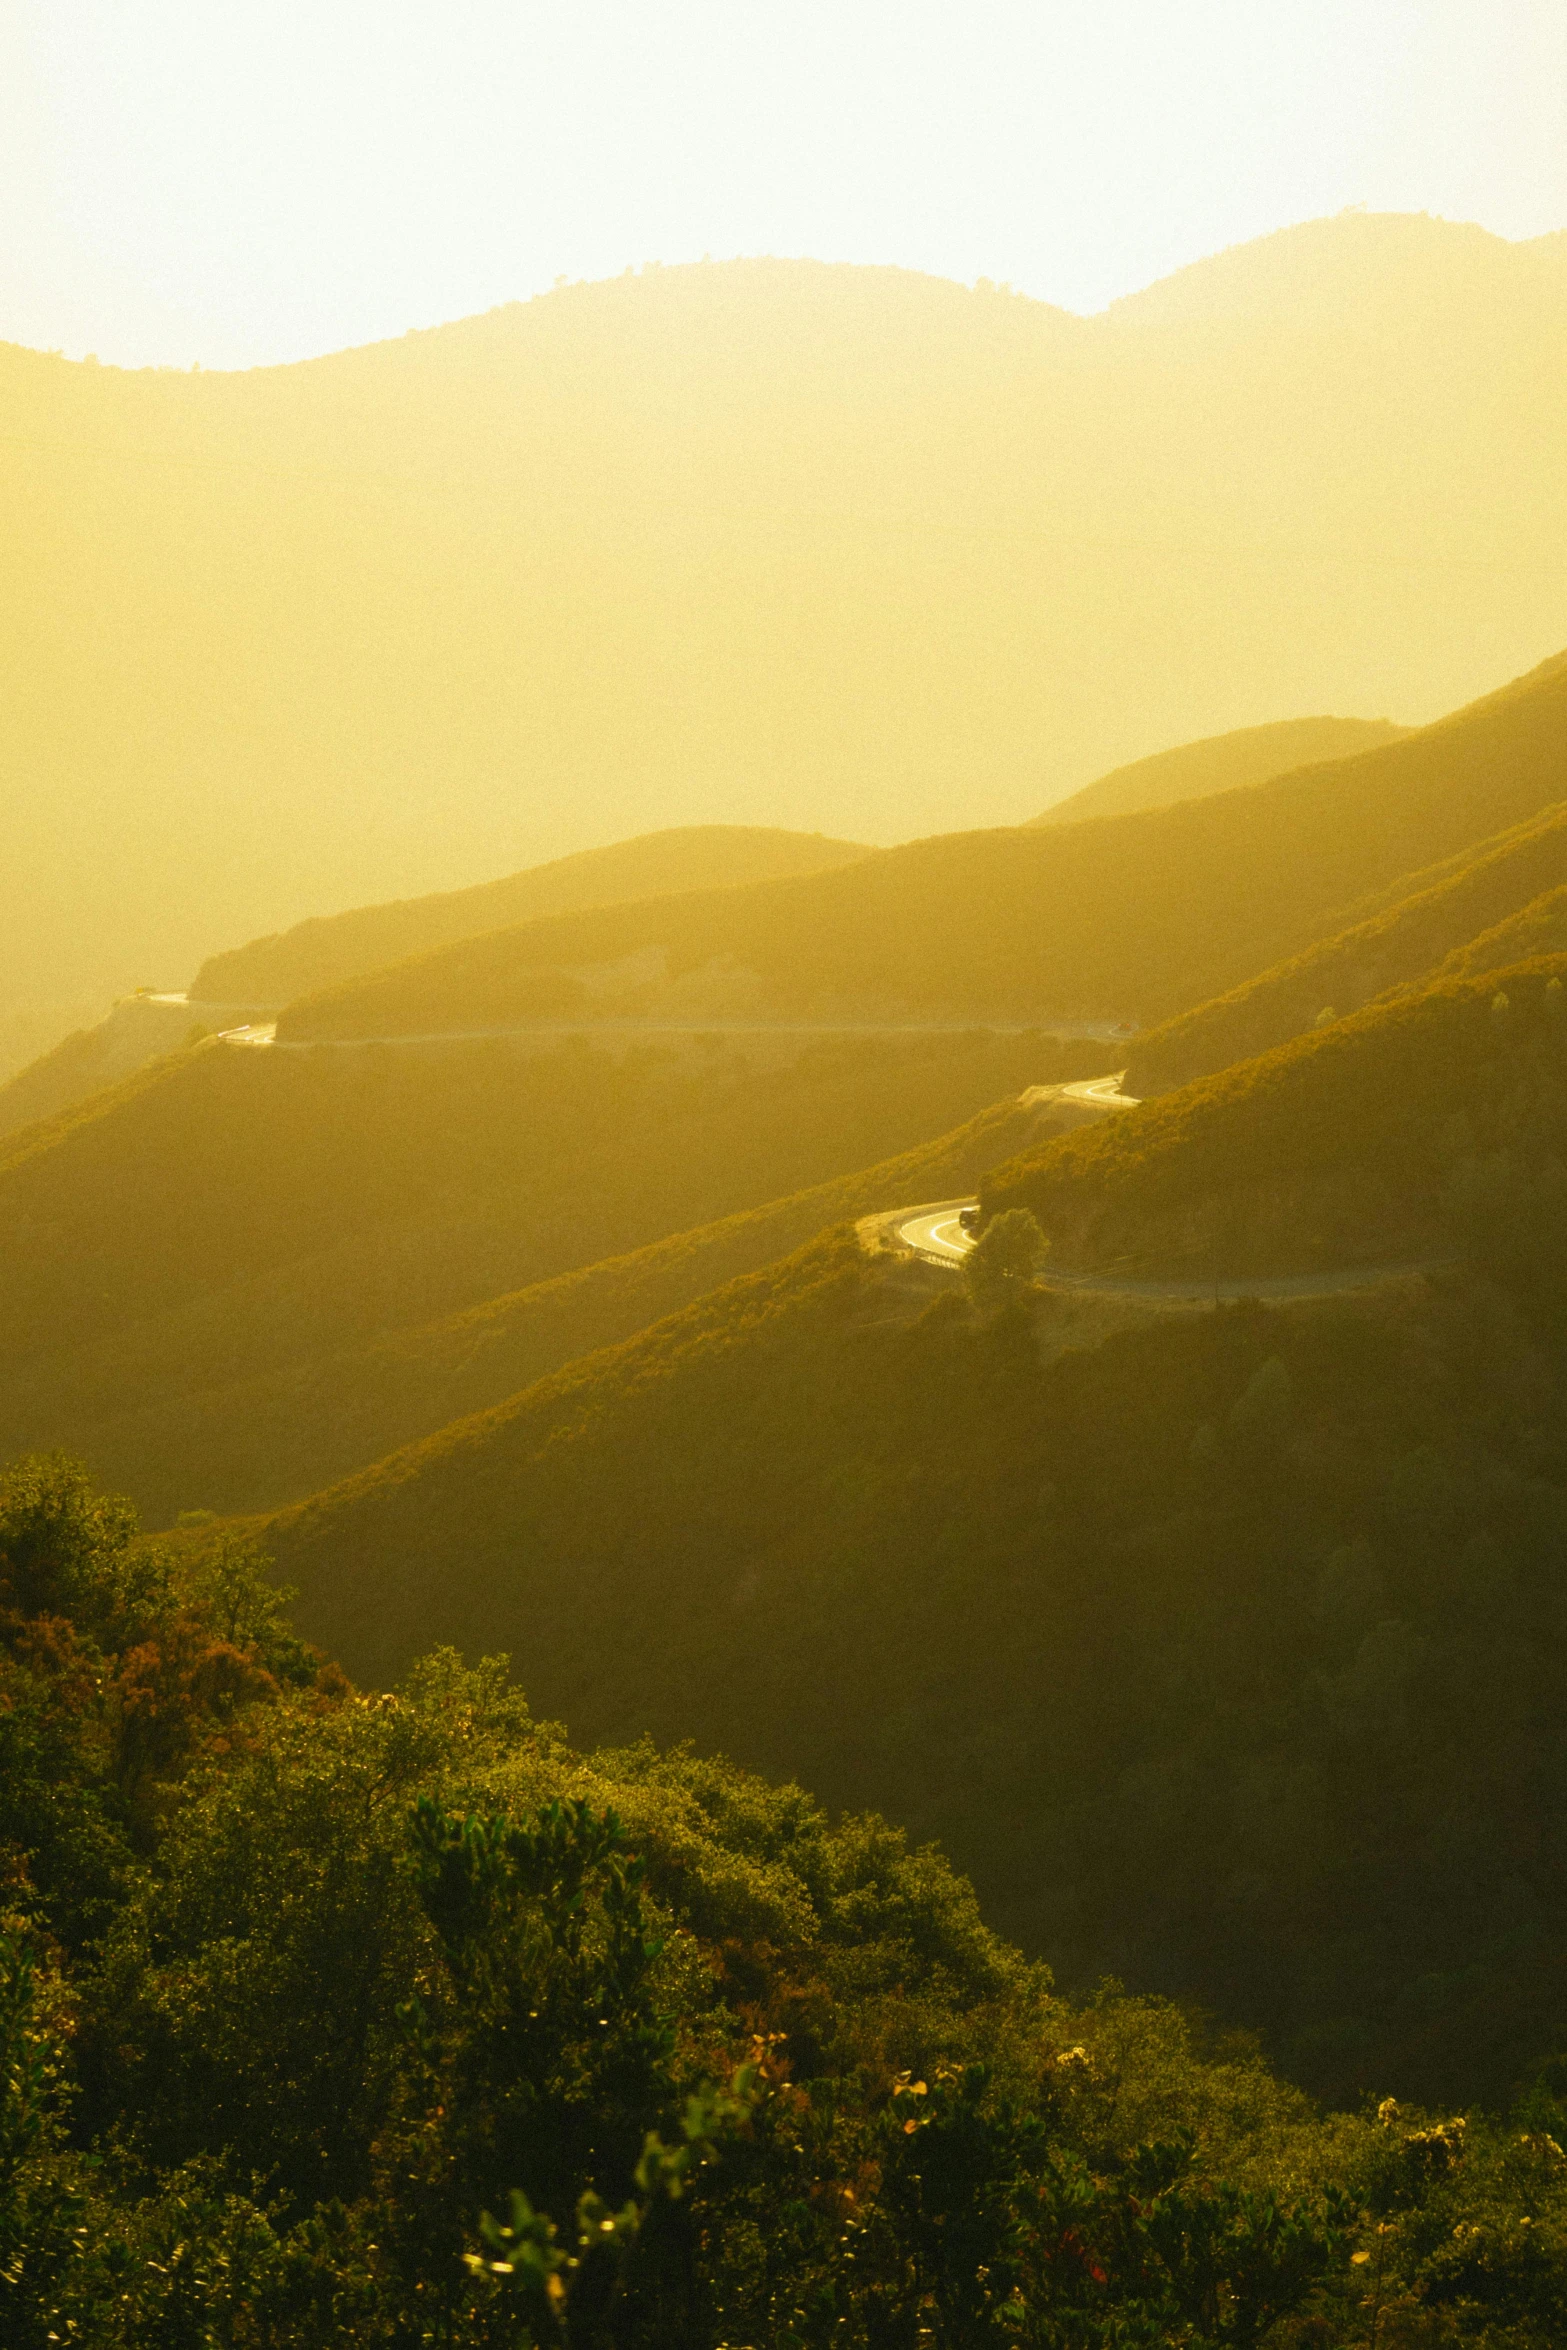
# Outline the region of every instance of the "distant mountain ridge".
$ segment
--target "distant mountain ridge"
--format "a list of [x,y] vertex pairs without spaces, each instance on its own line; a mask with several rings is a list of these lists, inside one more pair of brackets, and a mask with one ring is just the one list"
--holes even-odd
[[444,949],[289,1005],[279,1019],[280,1042],[442,1034],[568,1018],[1011,1020],[1048,1028],[1067,1019],[1150,1023],[1193,1008],[1345,926],[1356,902],[1567,797],[1567,655],[1559,655],[1500,691],[1394,742],[1252,787],[1088,823],[941,836],[873,854],[825,873],[544,920]]
[[1567,473],[1557,388],[1567,372],[1567,249],[1396,215],[1320,222],[1200,264],[1095,320],[901,271],[770,260],[648,271],[308,364],[223,376],[77,366],[50,355],[0,348],[0,604],[13,652],[4,762],[12,900],[0,945],[0,1004],[116,995],[327,907],[409,896],[669,824],[760,823],[882,841],[1013,821],[1154,743],[1188,741],[1295,710],[1383,710],[1429,718],[1558,642]]
[[764,827],[713,825],[676,828],[593,849],[472,888],[313,918],[287,931],[208,958],[189,987],[190,999],[265,1004],[275,1009],[292,998],[460,939],[507,927],[550,913],[832,868],[867,853],[864,845]]
[[208,959],[191,984],[185,1004],[173,995],[127,997],[100,1023],[74,1034],[0,1084],[0,1136],[57,1113],[185,1042],[192,1033],[264,1019],[292,997],[343,981],[434,947],[551,912],[829,868],[868,852],[856,844],[762,828],[713,826],[675,829],[597,849],[472,888],[310,919],[285,934],[256,940]]
[[1275,722],[1179,746],[1134,762],[1092,782],[1028,821],[1033,828],[1131,812],[1264,782],[1307,765],[1349,755],[1394,740],[1411,730],[1388,721],[1317,717]]

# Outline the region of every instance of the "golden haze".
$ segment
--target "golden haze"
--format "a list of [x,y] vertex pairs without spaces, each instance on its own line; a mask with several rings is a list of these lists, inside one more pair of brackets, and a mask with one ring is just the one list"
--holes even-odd
[[1523,668],[1567,637],[1567,455],[1559,393],[1567,351],[1567,239],[1519,244],[1415,216],[1345,216],[1240,247],[1085,321],[1022,298],[897,271],[774,260],[644,272],[331,359],[231,376],[99,369],[13,348],[0,353],[0,451],[8,512],[0,584],[12,660],[5,760],[13,895],[0,952],[0,1006],[182,980],[205,954],[315,910],[469,881],[656,824],[755,820],[878,840],[1022,819],[1105,768],[1192,737],[1314,710],[1421,721]]

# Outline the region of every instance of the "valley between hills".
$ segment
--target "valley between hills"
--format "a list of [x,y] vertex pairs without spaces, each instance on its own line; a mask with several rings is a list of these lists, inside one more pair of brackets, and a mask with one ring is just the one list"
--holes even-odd
[[[649,629],[672,531],[709,589],[737,558],[649,489],[696,429],[672,398],[682,338],[719,333],[705,462],[736,490],[799,371],[818,377],[809,442],[859,530],[891,509],[941,397],[1000,437],[939,476],[947,502],[998,497],[1042,381],[1085,449],[1112,383],[1181,380],[1176,477],[1242,534],[1249,505],[1214,488],[1212,431],[1252,418],[1255,306],[1298,297],[1299,246],[1222,257],[1205,280],[1101,323],[954,305],[936,282],[778,263],[565,296],[267,381],[68,383],[36,354],[0,354],[0,394],[72,423],[33,483],[41,534],[90,444],[101,497],[154,446],[267,452],[293,531],[316,511],[302,453],[400,466],[384,512],[346,472],[315,584],[432,498],[423,563],[461,567],[536,507],[547,520],[514,587],[537,676],[489,713],[512,758],[627,762],[615,837],[502,870],[491,780],[462,803],[471,852],[417,890],[323,911],[276,857],[264,873],[279,927],[250,936],[254,874],[167,930],[168,969],[10,1071],[0,1101],[0,2046],[0,2328],[18,2346],[413,2344],[1116,2350],[1553,2350],[1567,2302],[1567,656],[1518,586],[1514,662],[1473,677],[1437,624],[1402,719],[1304,716],[1291,654],[1256,655],[1268,708],[1145,742],[1159,712],[1218,709],[1219,649],[1120,729],[1103,652],[1073,697],[976,716],[956,658],[924,679],[926,721],[887,729],[858,789],[797,796],[825,833],[674,791],[676,729],[632,769],[644,677],[588,719],[568,648],[615,565],[576,530],[588,507],[648,536],[614,631]],[[1348,366],[1343,286],[1406,286],[1375,365],[1405,386],[1447,230],[1326,224],[1291,348]],[[1463,251],[1472,310],[1442,346],[1472,353],[1487,318],[1522,371],[1558,332],[1560,245]],[[242,473],[159,492],[146,527],[228,548],[255,499]],[[341,747],[347,702],[309,698],[267,815],[280,840]],[[1536,402],[1488,470],[1499,521],[1545,558],[1507,500],[1563,478]],[[792,594],[827,562],[790,442],[754,497],[797,518]],[[413,753],[474,765],[482,720],[429,690]],[[447,481],[457,415],[493,436],[500,509]],[[751,679],[700,738],[709,783],[761,724]],[[774,735],[777,773],[807,775],[847,686]],[[621,446],[628,346],[651,371],[640,437]],[[143,953],[165,884],[148,863],[122,932]],[[362,658],[391,663],[400,552]],[[1036,627],[1066,630],[1060,584],[1030,575]],[[1079,495],[1052,473],[1014,491],[1041,514]],[[958,803],[939,781],[956,740],[979,783]],[[211,619],[224,645],[250,627],[249,587]],[[320,887],[358,871],[326,824]],[[1026,798],[1047,715],[1061,765]],[[112,993],[106,943],[71,1001]],[[899,435],[876,467],[896,350]],[[82,774],[105,748],[78,711]]]

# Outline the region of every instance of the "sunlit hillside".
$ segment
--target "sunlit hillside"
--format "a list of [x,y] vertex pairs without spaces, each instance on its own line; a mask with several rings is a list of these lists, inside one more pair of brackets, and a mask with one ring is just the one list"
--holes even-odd
[[[371,1251],[339,1264],[309,1260],[302,1274],[327,1290],[313,1314],[297,1309],[302,1269],[288,1264],[218,1285],[179,1311],[155,1313],[95,1344],[63,1347],[0,1386],[0,1446],[63,1447],[113,1488],[133,1494],[150,1525],[167,1526],[192,1506],[242,1513],[293,1501],[472,1411],[494,1405],[579,1356],[628,1338],[739,1274],[762,1268],[826,1229],[906,1201],[963,1196],[1039,1131],[1043,1112],[1014,1094],[962,1125],[893,1158],[622,1253],[573,1264],[569,1235],[518,1236],[517,1266],[570,1266],[429,1322],[406,1319],[421,1286],[402,1300],[381,1296],[369,1317],[343,1277],[370,1270]],[[868,1127],[844,1115],[844,1103],[814,1105],[823,1134],[815,1165],[837,1150],[846,1165],[862,1140],[938,1122],[945,1107],[940,1086],[925,1091],[909,1085],[901,1122],[883,1107]],[[1016,1068],[982,1057],[967,1092],[949,1067],[947,1100],[961,1107],[977,1085],[1003,1082]],[[729,1099],[724,1109],[741,1153],[756,1109]],[[688,1119],[675,1127],[675,1144],[689,1153],[703,1141]],[[677,1218],[685,1202],[665,1182],[662,1221]],[[564,1177],[591,1193],[596,1176],[580,1163]],[[689,1190],[690,1201],[724,1199],[722,1182]],[[436,1251],[446,1236],[428,1222],[419,1239]],[[805,1109],[794,1087],[784,1097],[796,1121]],[[628,1214],[619,1228],[632,1235],[649,1224]],[[876,1074],[861,1067],[861,1090],[876,1086]],[[614,1245],[613,1225],[588,1245]],[[748,1188],[738,1169],[728,1197]]]
[[1318,709],[1426,720],[1534,661],[1567,635],[1567,454],[1556,393],[1567,361],[1567,248],[1558,237],[1521,245],[1421,217],[1351,215],[1279,233],[1084,321],[1013,295],[887,270],[770,260],[641,273],[313,363],[230,376],[108,370],[10,347],[0,354],[9,899],[0,1003],[172,983],[229,942],[353,903],[431,891],[661,824],[763,822],[881,841],[1022,819],[1101,772],[1174,743]]
[[1048,1027],[1060,1019],[1147,1023],[1196,1006],[1349,924],[1363,899],[1567,798],[1567,656],[1558,655],[1515,683],[1432,725],[1382,746],[1248,788],[1084,824],[936,836],[810,876],[548,919],[464,942],[297,1001],[283,1012],[277,1034],[286,1043],[420,1035],[570,1019],[639,1018],[664,1021],[1009,1018]]
[[141,993],[121,999],[107,1018],[67,1036],[0,1086],[0,1135],[55,1114],[206,1030],[215,1032],[266,1016],[294,995],[341,981],[421,951],[549,912],[830,868],[865,853],[857,844],[757,827],[711,826],[670,830],[592,850],[474,887],[312,918],[283,934],[260,938],[208,958],[190,985],[188,1006],[173,995]]
[[1361,1011],[1087,1129],[1065,1135],[988,1176],[980,1193],[988,1213],[1025,1205],[1036,1215],[1063,1262],[1132,1274],[1313,1275],[1344,1266],[1429,1264],[1476,1251],[1488,1262],[1528,1252],[1567,1196],[1567,961],[1561,954],[1392,994]]
[[282,934],[262,938],[208,958],[189,987],[192,1000],[279,1006],[292,998],[448,943],[556,912],[827,869],[867,853],[858,843],[761,827],[710,825],[669,830],[591,850],[473,888],[312,918]]
[[1188,744],[1132,762],[1064,797],[1031,822],[1044,826],[1162,806],[1260,782],[1318,762],[1343,757],[1397,738],[1405,730],[1388,721],[1311,718],[1277,721]]
[[[1029,1118],[943,1143],[922,1171],[890,1172],[891,1201],[873,1183],[792,1205],[793,1197],[949,1136],[983,1109],[1038,1082],[1089,1073],[1097,1049],[1032,1035],[817,1039],[781,1063],[725,1047],[611,1056],[572,1044],[525,1056],[498,1042],[369,1054],[259,1052],[209,1039],[0,1144],[0,1456],[55,1445],[81,1452],[166,1524],[182,1506],[246,1507],[293,1497],[610,1336],[624,1335],[737,1269],[767,1261],[832,1222],[895,1203],[904,1182],[937,1197],[965,1192],[1025,1140]],[[769,1203],[784,1203],[775,1221],[690,1245],[717,1269],[704,1281],[682,1259],[614,1265],[582,1291],[532,1295],[540,1286]],[[482,1321],[448,1332],[450,1318],[494,1307]]]
[[1379,893],[1361,918],[1232,990],[1139,1035],[1129,1046],[1125,1090],[1137,1096],[1163,1092],[1257,1054],[1360,1008],[1390,990],[1418,984],[1429,976],[1475,974],[1567,947],[1562,901],[1567,882],[1567,806],[1553,805],[1537,815]]

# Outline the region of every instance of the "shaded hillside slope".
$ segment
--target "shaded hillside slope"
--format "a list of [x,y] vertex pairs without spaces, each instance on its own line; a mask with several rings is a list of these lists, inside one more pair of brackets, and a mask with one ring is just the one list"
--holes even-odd
[[1351,755],[1397,738],[1409,730],[1389,721],[1314,717],[1275,722],[1185,744],[1123,766],[1072,793],[1029,821],[1034,828],[1162,806],[1268,780],[1320,761]]
[[765,822],[881,840],[1027,817],[1054,795],[1154,748],[1308,709],[1436,714],[1540,656],[1561,634],[1559,547],[1567,533],[1567,468],[1557,391],[1567,362],[1567,251],[1419,217],[1362,215],[1309,224],[1208,262],[1096,320],[903,271],[772,260],[646,271],[310,363],[226,375],[118,370],[0,349],[1,609],[12,654],[5,784],[15,905],[0,947],[0,998],[125,989],[312,912],[448,886],[666,823]]
[[1466,971],[1489,969],[1567,946],[1567,934],[1556,924],[1548,902],[1567,877],[1567,808],[1553,808],[1405,882],[1363,919],[1228,992],[1142,1034],[1129,1046],[1126,1090],[1140,1097],[1160,1093],[1261,1053],[1307,1030],[1319,1019],[1355,1012],[1389,989]]
[[150,1523],[165,1526],[186,1509],[253,1510],[296,1500],[461,1416],[498,1403],[581,1354],[623,1340],[737,1275],[765,1266],[829,1227],[901,1202],[970,1194],[984,1172],[1026,1145],[1042,1114],[1012,1096],[954,1131],[872,1167],[502,1295],[436,1322],[384,1329],[344,1346],[330,1329],[298,1333],[281,1364],[273,1325],[256,1326],[280,1297],[277,1283],[221,1289],[198,1303],[29,1371],[21,1383],[0,1382],[0,1442],[66,1450],[91,1463],[95,1475],[131,1494]]
[[807,1777],[829,1803],[878,1804],[920,1836],[940,1834],[1002,1922],[1077,1983],[1114,1971],[1264,2028],[1299,2077],[1352,2098],[1374,2080],[1435,2095],[1505,2079],[1559,2028],[1555,1986],[1567,1953],[1559,1783],[1564,1750],[1559,1562],[1567,1528],[1567,1396],[1559,1334],[1528,1328],[1497,1291],[1394,1289],[1357,1301],[1169,1315],[1093,1350],[1041,1354],[1027,1313],[977,1328],[953,1289],[911,1326],[882,1273],[845,1239],[830,1239],[269,1522],[265,1538],[303,1594],[303,1622],[374,1682],[434,1638],[509,1652],[533,1701],[592,1737],[686,1736],[753,1766]]
[[123,998],[101,1022],[72,1034],[0,1086],[0,1137],[41,1120],[54,1118],[100,1090],[138,1072],[150,1062],[215,1030],[266,1017],[273,1007],[266,1002],[193,1005],[148,994]]
[[1261,1056],[1060,1138],[987,1177],[980,1194],[987,1214],[1024,1206],[1034,1212],[1064,1262],[1148,1273],[1288,1274],[1477,1251],[1489,1262],[1537,1245],[1539,1230],[1567,1201],[1567,955],[1559,955],[1389,998]]
[[[843,1040],[802,1053],[792,1066],[755,1066],[735,1054],[606,1056],[569,1048],[527,1057],[489,1045],[367,1055],[290,1055],[205,1044],[0,1147],[0,1451],[82,1442],[95,1425],[140,1407],[154,1460],[189,1468],[196,1483],[169,1496],[180,1507],[208,1501],[193,1451],[151,1422],[192,1408],[191,1399],[266,1377],[313,1410],[310,1364],[779,1199],[942,1136],[1000,1098],[1042,1079],[1082,1073],[1093,1052],[1041,1038],[954,1036],[908,1041]],[[118,1466],[139,1497],[152,1467],[121,1452]],[[328,1402],[351,1426],[356,1407]]]
[[465,1030],[564,1017],[880,1016],[1158,1019],[1212,997],[1319,937],[1339,930],[1354,900],[1567,798],[1567,654],[1508,687],[1400,741],[1259,786],[1089,824],[944,836],[880,853],[826,874],[552,919],[437,952],[288,1006],[278,1036],[295,1041]]
[[[1432,2114],[1370,2096],[1359,2114],[1320,2113],[1236,2032],[1114,1985],[1074,2001],[992,1932],[943,1853],[862,1809],[834,1819],[796,1783],[771,1785],[689,1745],[578,1752],[508,1684],[502,1663],[432,1653],[377,1702],[296,1639],[278,1595],[243,1544],[203,1558],[137,1543],[131,1515],[60,1462],[24,1462],[0,1476],[0,1735],[0,1829],[16,1887],[5,1929],[11,2064],[6,2350],[181,2350],[196,2339],[302,2350],[455,2342],[508,2350],[549,2332],[617,2350],[1017,2341],[1020,2318],[1036,2344],[1352,2344],[1369,2297],[1478,2350],[1556,2350],[1567,2281],[1561,2063],[1543,2066],[1512,2113]],[[499,2177],[520,2178],[532,2246],[579,2245],[551,2307],[474,2223]],[[181,1704],[148,1740],[149,1690],[173,1687]],[[606,2275],[589,2234],[596,2207],[618,2239]],[[661,2157],[681,2197],[648,2187]]]
[[114,1083],[183,1043],[198,1019],[188,1008],[173,1020],[137,1020],[134,1009],[129,1023],[119,1006],[91,1028],[75,1031],[0,1086],[0,1136],[13,1133],[39,1120],[52,1118],[105,1086]]
[[193,1030],[226,1028],[271,1015],[290,997],[444,944],[545,913],[832,867],[867,852],[855,844],[764,828],[719,825],[676,829],[590,851],[478,887],[312,919],[291,930],[209,958],[189,988],[189,1007],[145,993],[125,999],[95,1027],[74,1033],[0,1087],[0,1135],[57,1113],[188,1039]]
[[1567,952],[1567,884],[1546,891],[1495,926],[1454,949],[1434,973],[1437,979],[1476,976],[1543,955]]
[[292,998],[441,945],[557,912],[832,868],[866,853],[859,844],[763,827],[708,825],[677,828],[587,851],[480,886],[310,919],[287,931],[208,958],[189,987],[192,1000],[242,1001],[276,1008]]

